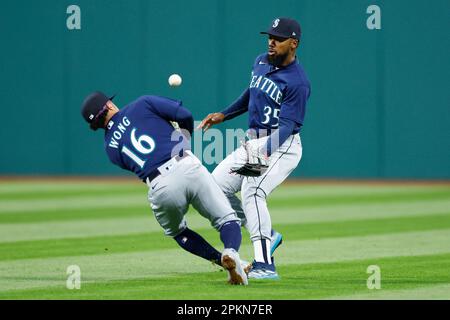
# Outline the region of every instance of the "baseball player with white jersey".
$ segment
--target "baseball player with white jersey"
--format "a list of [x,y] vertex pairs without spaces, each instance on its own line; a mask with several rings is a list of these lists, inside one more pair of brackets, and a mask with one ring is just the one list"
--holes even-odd
[[[299,163],[302,155],[302,148],[299,132],[304,120],[306,103],[310,95],[310,83],[296,55],[301,33],[300,25],[294,20],[287,18],[276,18],[267,32],[260,32],[268,35],[268,52],[257,57],[254,64],[249,86],[235,102],[221,112],[210,114],[200,123],[199,128],[206,130],[211,126],[233,118],[247,112],[249,116],[247,136],[249,140],[220,163],[213,172],[214,178],[227,197],[248,230],[254,247],[254,260],[247,270],[249,278],[266,279],[279,279],[272,255],[277,247],[281,244],[282,235],[272,229],[271,219],[267,206],[266,199],[272,191],[286,179]],[[234,195],[240,190],[242,201]]]
[[[111,162],[126,170],[132,171],[149,186],[148,198],[155,217],[164,230],[166,235],[173,237],[179,246],[191,253],[222,266],[228,271],[229,284],[248,284],[247,276],[242,267],[238,252],[242,239],[239,219],[210,173],[190,151],[190,136],[193,130],[193,118],[191,112],[182,106],[182,102],[158,96],[143,96],[119,110],[112,100],[100,92],[94,92],[85,99],[82,109],[82,115],[93,130],[105,129],[105,150]],[[185,216],[190,204],[203,216],[210,220],[212,226],[219,231],[225,249],[220,253],[198,234],[187,227]],[[170,121],[177,122],[181,130],[175,130]]]

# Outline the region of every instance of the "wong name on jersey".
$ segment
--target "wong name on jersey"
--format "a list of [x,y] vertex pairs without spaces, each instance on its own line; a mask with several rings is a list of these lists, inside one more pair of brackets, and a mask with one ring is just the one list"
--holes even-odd
[[[119,147],[119,142],[118,142],[122,137],[131,123],[127,117],[126,116],[121,119],[121,120],[117,127],[117,129],[113,131],[112,136],[108,145],[110,147],[118,149]],[[108,124],[108,129],[109,129],[114,125],[114,121],[110,121]]]

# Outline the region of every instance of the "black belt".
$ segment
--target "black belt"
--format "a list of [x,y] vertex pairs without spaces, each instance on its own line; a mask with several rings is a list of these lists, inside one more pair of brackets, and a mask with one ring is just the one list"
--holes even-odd
[[[149,182],[150,182],[161,174],[161,172],[157,169],[155,169],[145,178],[143,180],[144,183],[147,183],[147,178]],[[176,156],[172,158],[174,158],[178,161],[180,161],[190,155],[184,152],[182,156],[176,155]],[[167,160],[168,161],[171,159]]]

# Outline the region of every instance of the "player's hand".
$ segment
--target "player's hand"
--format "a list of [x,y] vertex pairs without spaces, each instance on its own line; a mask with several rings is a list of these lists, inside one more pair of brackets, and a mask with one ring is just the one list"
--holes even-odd
[[225,115],[222,113],[211,113],[213,114],[208,114],[197,127],[197,129],[202,129],[202,127],[204,131],[206,131],[213,125],[223,122]]

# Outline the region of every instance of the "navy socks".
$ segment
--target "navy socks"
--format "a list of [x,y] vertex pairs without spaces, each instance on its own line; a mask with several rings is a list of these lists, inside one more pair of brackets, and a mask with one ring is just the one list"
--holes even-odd
[[185,250],[193,254],[203,258],[209,261],[212,261],[217,264],[221,266],[221,253],[209,244],[205,239],[195,232],[187,228],[178,235],[174,237],[175,241]]
[[[176,236],[173,239],[185,250],[193,254],[215,263],[221,266],[221,252],[218,251],[213,247],[201,236],[192,230],[187,228]],[[235,221],[230,221],[223,225],[220,230],[220,236],[225,248],[231,248],[238,252],[239,250],[242,238],[240,225]]]
[[223,243],[225,248],[232,248],[237,252],[238,252],[241,244],[242,238],[241,229],[239,224],[235,221],[229,221],[231,222],[227,222],[221,227],[220,232],[220,237]]

